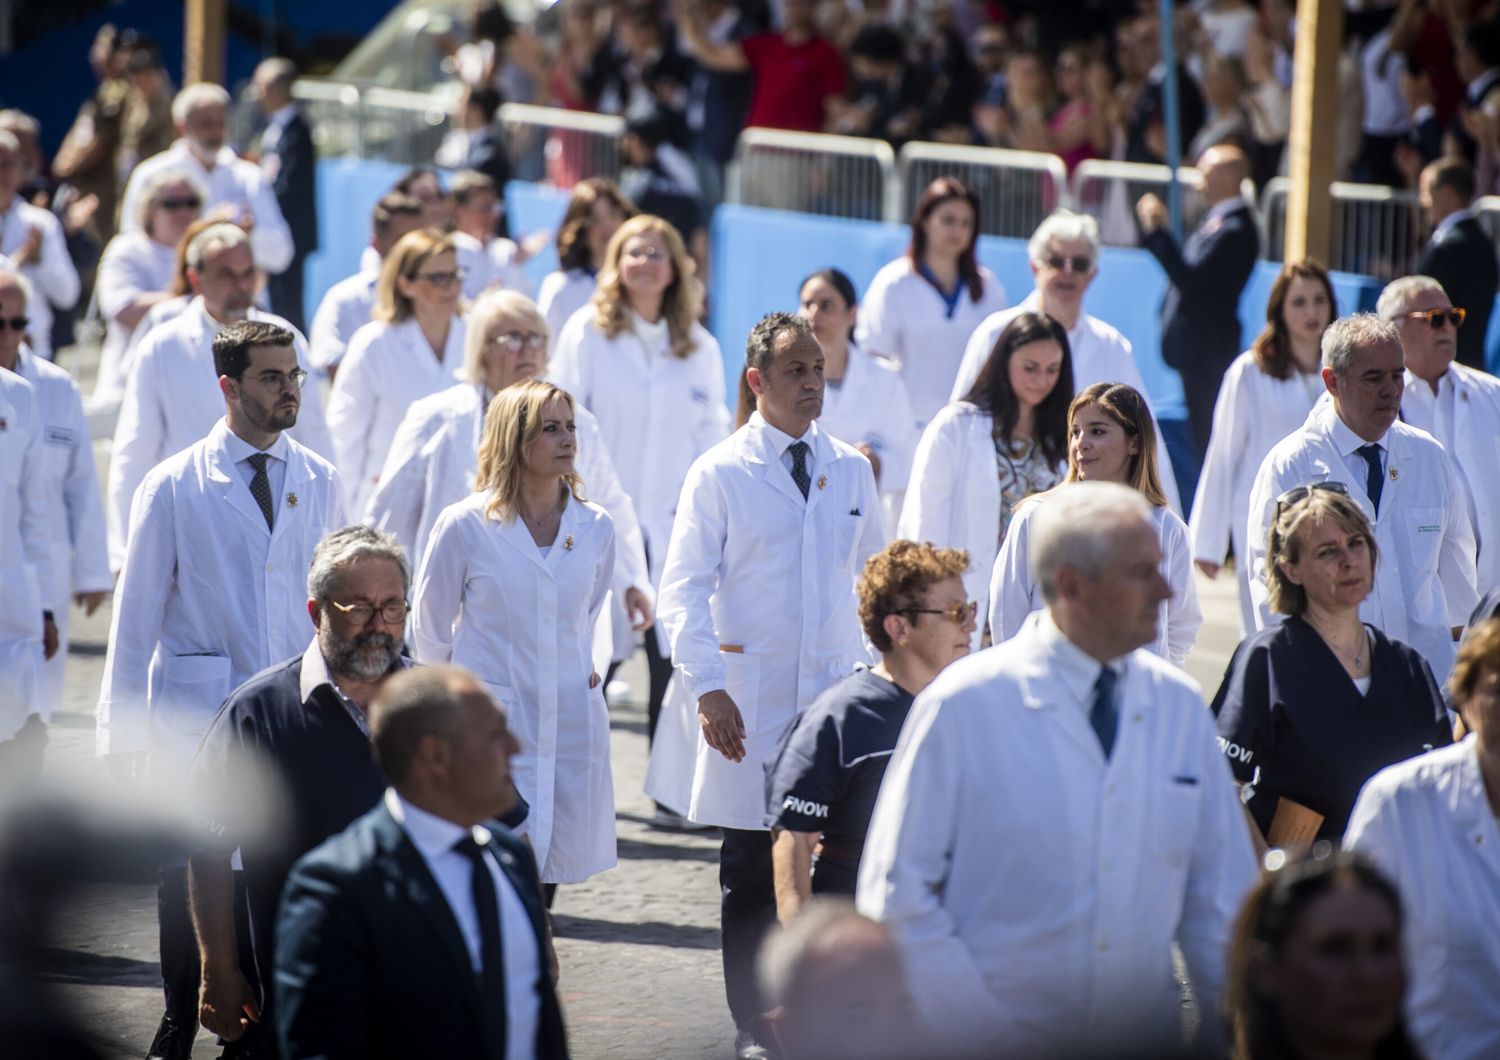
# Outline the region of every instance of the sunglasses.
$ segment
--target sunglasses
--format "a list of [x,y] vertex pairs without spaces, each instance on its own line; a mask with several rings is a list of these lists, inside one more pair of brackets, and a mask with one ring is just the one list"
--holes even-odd
[[192,197],[166,198],[157,200],[156,206],[161,209],[172,211],[186,209],[199,210],[203,202],[197,196]]
[[1072,256],[1052,255],[1042,260],[1046,265],[1055,271],[1063,271],[1067,269],[1076,274],[1087,274],[1093,269],[1093,260],[1086,256]]
[[492,345],[514,354],[528,348],[534,351],[546,349],[546,337],[538,332],[507,332],[486,340]]
[[25,331],[30,322],[28,317],[21,316],[6,318],[0,318],[0,331],[6,330],[7,325],[10,329],[19,333]]
[[443,289],[450,287],[464,278],[466,271],[461,268],[456,270],[425,273],[417,273],[413,279],[426,281],[436,288]]
[[1325,481],[1303,486],[1293,487],[1280,495],[1276,500],[1276,515],[1278,519],[1286,508],[1308,497],[1314,491],[1319,491],[1343,495],[1347,496],[1349,491],[1346,485],[1337,481]]
[[1460,328],[1466,319],[1466,309],[1454,307],[1446,309],[1435,309],[1423,311],[1414,311],[1403,314],[1406,319],[1414,319],[1425,318],[1433,330],[1440,330],[1446,321],[1456,330]]
[[960,626],[973,619],[977,616],[978,602],[970,601],[964,604],[959,604],[945,609],[905,608],[899,609],[899,613],[906,614],[926,614],[943,615],[955,624]]

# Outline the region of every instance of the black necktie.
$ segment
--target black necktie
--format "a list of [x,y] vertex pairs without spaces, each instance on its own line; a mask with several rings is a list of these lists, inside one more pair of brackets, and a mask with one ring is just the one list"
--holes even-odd
[[1381,458],[1381,447],[1377,444],[1372,443],[1360,447],[1357,451],[1367,464],[1366,492],[1378,517],[1383,482]]
[[793,456],[792,477],[805,499],[808,497],[811,483],[806,460],[811,449],[806,442],[798,441],[789,446],[787,451]]
[[1104,667],[1094,685],[1094,694],[1089,716],[1090,723],[1098,737],[1106,760],[1110,757],[1116,738],[1118,719],[1114,698],[1114,690],[1119,676],[1109,668]]
[[489,867],[483,856],[483,849],[470,834],[459,840],[452,849],[469,860],[471,867],[471,889],[480,930],[482,968],[478,977],[481,997],[481,1016],[496,1052],[491,1055],[504,1055],[506,1039],[506,1002],[502,938],[497,893]]
[[255,472],[250,484],[251,493],[258,504],[269,528],[274,527],[274,508],[267,471],[268,453],[256,453],[247,458]]

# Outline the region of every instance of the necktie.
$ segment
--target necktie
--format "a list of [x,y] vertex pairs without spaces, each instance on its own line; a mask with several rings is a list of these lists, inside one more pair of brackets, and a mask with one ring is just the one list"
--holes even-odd
[[1116,738],[1118,719],[1114,698],[1114,690],[1119,676],[1109,668],[1104,667],[1095,683],[1093,700],[1090,709],[1089,720],[1098,738],[1106,760],[1110,757]]
[[808,497],[811,483],[809,472],[807,466],[807,459],[810,449],[807,443],[799,441],[789,446],[787,451],[793,456],[792,477],[805,499]]
[[274,506],[271,494],[269,479],[266,468],[270,456],[265,453],[256,453],[247,458],[255,472],[250,484],[251,494],[258,503],[269,529],[274,526]]
[[487,1032],[498,1051],[491,1055],[503,1055],[506,1038],[506,1008],[502,938],[497,894],[491,872],[483,856],[483,849],[470,834],[456,842],[452,849],[470,861],[472,895],[480,930],[482,968],[478,977],[481,996],[481,1013]]
[[1366,492],[1377,515],[1383,487],[1383,477],[1381,461],[1381,447],[1377,444],[1372,443],[1360,447],[1357,452],[1367,464]]

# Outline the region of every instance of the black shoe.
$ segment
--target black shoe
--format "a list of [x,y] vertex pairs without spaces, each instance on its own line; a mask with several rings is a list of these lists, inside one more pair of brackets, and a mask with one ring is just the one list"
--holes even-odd
[[171,1016],[164,1014],[160,1022],[155,1036],[146,1056],[146,1060],[190,1060],[194,1040],[196,1036],[196,1026],[185,1027]]
[[735,1041],[735,1054],[736,1060],[770,1060],[773,1055],[757,1038],[754,1032],[747,1028],[741,1028],[737,1033]]

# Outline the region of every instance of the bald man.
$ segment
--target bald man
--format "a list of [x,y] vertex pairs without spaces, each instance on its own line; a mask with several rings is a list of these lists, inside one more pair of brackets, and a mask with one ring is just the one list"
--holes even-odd
[[[1167,275],[1168,286],[1160,308],[1162,357],[1166,364],[1180,373],[1197,460],[1201,465],[1209,440],[1214,405],[1223,375],[1241,348],[1241,328],[1237,313],[1240,297],[1259,253],[1259,235],[1251,205],[1241,195],[1241,185],[1248,173],[1247,156],[1236,146],[1221,144],[1208,148],[1197,161],[1208,207],[1192,236],[1180,247],[1170,231],[1167,208],[1157,196],[1148,193],[1137,202],[1137,215],[1142,232],[1142,245],[1156,258]],[[1185,492],[1183,504],[1192,503]]]

